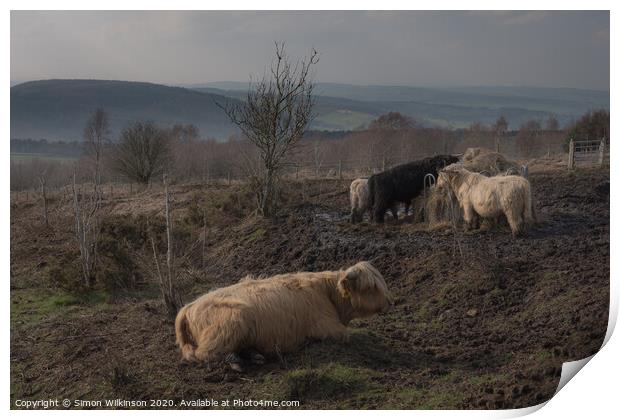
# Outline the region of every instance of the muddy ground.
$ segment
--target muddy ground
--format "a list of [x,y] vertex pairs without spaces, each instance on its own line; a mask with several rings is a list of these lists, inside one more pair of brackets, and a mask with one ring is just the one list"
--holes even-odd
[[[302,408],[519,408],[549,400],[557,386],[563,362],[589,356],[600,348],[607,328],[609,293],[609,194],[600,185],[609,179],[609,169],[579,169],[571,173],[564,170],[531,173],[539,223],[524,236],[513,240],[507,228],[467,232],[446,227],[430,230],[409,218],[379,226],[364,223],[353,226],[348,223],[347,181],[289,181],[279,217],[267,221],[251,214],[251,196],[241,185],[219,186],[182,185],[174,188],[179,282],[185,302],[215,287],[233,283],[246,274],[265,275],[291,271],[333,270],[368,259],[381,271],[397,301],[393,312],[351,323],[351,341],[310,343],[298,352],[270,358],[264,366],[250,366],[245,373],[235,373],[222,364],[195,366],[181,363],[175,344],[173,326],[160,302],[152,270],[152,258],[145,237],[145,215],[157,226],[163,204],[161,191],[145,191],[130,197],[107,198],[102,254],[108,266],[94,290],[75,292],[78,271],[69,204],[59,197],[51,206],[50,228],[42,227],[39,203],[17,201],[11,204],[11,401],[18,399],[62,398],[92,400],[119,398],[147,400],[238,399],[299,400]],[[207,214],[208,226],[204,259],[201,239],[203,214]]]

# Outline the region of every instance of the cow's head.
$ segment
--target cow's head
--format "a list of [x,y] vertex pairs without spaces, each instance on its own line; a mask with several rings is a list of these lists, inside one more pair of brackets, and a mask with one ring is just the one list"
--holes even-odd
[[383,277],[369,262],[364,261],[358,263],[344,271],[338,283],[338,290],[343,297],[349,299],[357,317],[363,317],[386,311],[393,305],[393,301]]
[[448,165],[459,162],[459,157],[454,155],[437,155],[430,159],[432,159],[432,163],[433,165],[436,169],[438,171]]
[[454,187],[455,182],[462,172],[464,168],[462,164],[458,163],[452,163],[439,171],[436,184],[438,188],[450,187]]

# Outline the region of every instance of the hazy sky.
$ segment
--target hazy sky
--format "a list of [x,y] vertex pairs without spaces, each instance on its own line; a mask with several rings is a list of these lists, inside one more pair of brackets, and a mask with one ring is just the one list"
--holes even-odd
[[273,41],[286,41],[290,56],[301,56],[314,47],[322,54],[316,76],[316,81],[361,84],[390,84],[428,86],[498,85],[563,87],[609,89],[610,63],[609,12],[449,12],[206,12],[31,12],[11,12],[11,80],[21,81],[54,78],[84,78],[134,80],[171,84],[186,84],[228,80],[247,81],[250,74],[260,76],[273,55]]

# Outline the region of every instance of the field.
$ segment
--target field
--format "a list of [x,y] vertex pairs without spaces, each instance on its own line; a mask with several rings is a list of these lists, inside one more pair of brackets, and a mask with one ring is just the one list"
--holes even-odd
[[19,162],[20,161],[29,161],[35,159],[45,160],[50,161],[65,162],[69,162],[77,160],[77,158],[75,158],[64,156],[58,156],[40,153],[11,153],[10,157],[11,161]]
[[[108,199],[100,246],[104,267],[97,289],[74,293],[79,271],[70,204],[56,197],[51,204],[50,228],[42,227],[40,203],[21,201],[11,202],[11,404],[17,399],[170,399],[174,401],[209,398],[232,399],[300,400],[300,408],[429,408],[434,409],[513,408],[531,406],[551,398],[557,386],[563,362],[590,356],[600,348],[607,328],[609,293],[609,195],[597,187],[609,179],[609,169],[552,169],[541,166],[530,174],[539,221],[527,235],[513,240],[507,228],[465,232],[445,227],[431,230],[408,219],[379,226],[364,223],[353,226],[348,223],[348,180],[319,180],[287,181],[280,216],[270,221],[251,215],[252,197],[243,185],[179,185],[173,187],[178,283],[185,302],[213,288],[233,283],[246,274],[269,275],[284,272],[340,269],[360,260],[369,260],[381,271],[397,301],[391,313],[352,322],[350,342],[312,342],[296,353],[279,355],[240,374],[221,364],[198,366],[181,363],[171,322],[166,316],[153,275],[151,254],[146,239],[146,218],[158,233],[162,223],[163,194],[159,188]],[[203,259],[201,234],[203,211],[207,216],[207,237]]]
[[314,121],[314,125],[317,129],[334,130],[345,130],[351,127],[355,129],[369,124],[376,117],[371,114],[347,110],[336,110],[329,113],[318,116]]

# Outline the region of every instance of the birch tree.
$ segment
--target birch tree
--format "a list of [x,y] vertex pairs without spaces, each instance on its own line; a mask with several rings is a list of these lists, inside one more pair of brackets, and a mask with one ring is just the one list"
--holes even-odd
[[275,43],[275,58],[268,73],[254,86],[251,81],[245,102],[231,102],[220,106],[226,113],[232,122],[238,126],[242,132],[258,149],[262,168],[253,175],[258,182],[257,197],[259,212],[264,216],[271,216],[276,208],[276,194],[278,179],[284,163],[283,159],[303,135],[306,128],[312,119],[314,102],[313,93],[312,71],[319,59],[318,53],[314,50],[306,57],[293,64],[286,53],[284,43]]
[[102,199],[101,182],[102,163],[104,148],[108,140],[109,126],[107,114],[103,109],[97,109],[88,120],[84,130],[85,150],[90,162],[90,172],[92,183],[92,190],[88,191],[84,187],[81,192],[76,183],[76,174],[74,170],[72,182],[72,193],[77,240],[80,252],[80,260],[84,284],[88,288],[92,287],[98,260],[97,245],[100,229],[100,212]]

